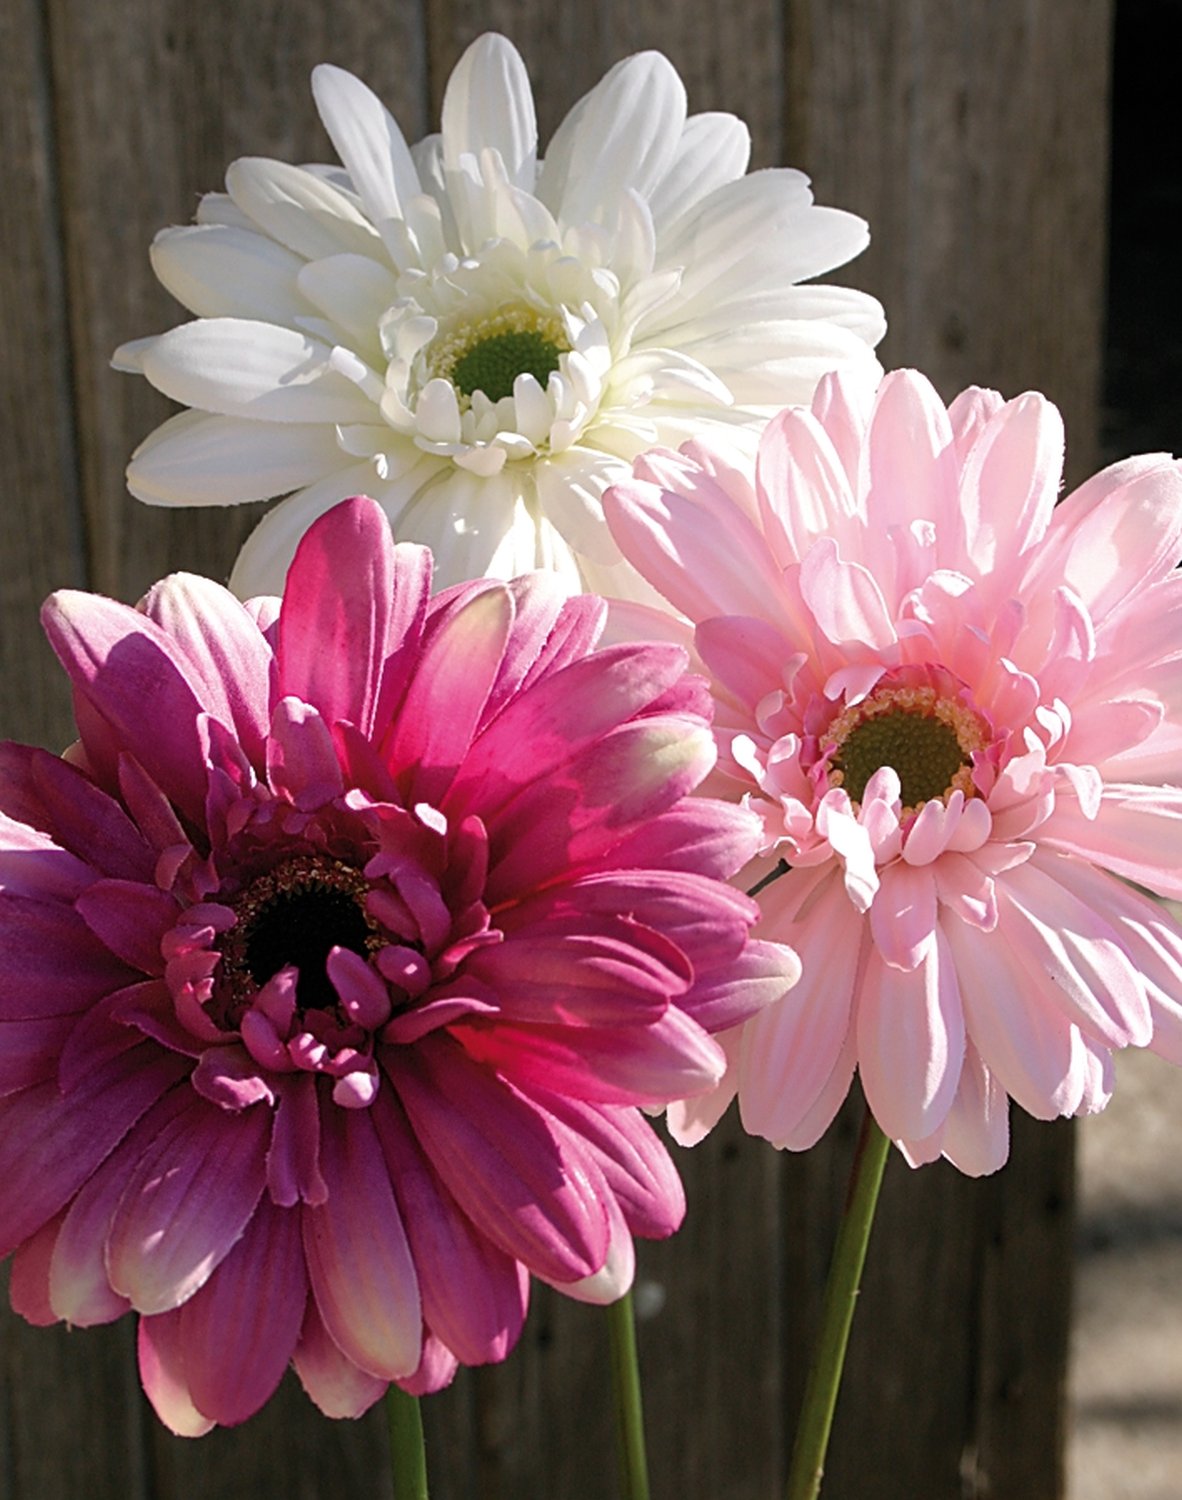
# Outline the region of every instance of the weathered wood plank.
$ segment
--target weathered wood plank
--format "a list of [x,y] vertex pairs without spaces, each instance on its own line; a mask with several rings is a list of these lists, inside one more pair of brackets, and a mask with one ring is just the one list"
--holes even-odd
[[0,373],[0,736],[62,746],[68,735],[68,695],[37,624],[37,610],[53,587],[85,585],[86,564],[79,495],[77,447],[73,421],[71,359],[67,333],[56,142],[46,62],[46,41],[40,7],[31,0],[0,7],[0,57],[5,58],[6,85],[0,93],[0,150],[9,179],[0,229],[0,324],[5,344]]

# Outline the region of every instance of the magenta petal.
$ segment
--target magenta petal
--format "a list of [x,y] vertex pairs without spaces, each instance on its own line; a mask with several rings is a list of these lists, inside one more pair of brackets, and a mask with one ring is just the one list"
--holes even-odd
[[343,1354],[327,1332],[313,1298],[309,1298],[303,1327],[293,1357],[294,1366],[306,1393],[322,1413],[331,1418],[357,1418],[385,1394],[388,1383],[363,1371]]
[[469,958],[464,970],[495,993],[502,1014],[513,1021],[591,1025],[637,1025],[660,1018],[672,998],[684,994],[692,980],[692,970],[680,949],[658,932],[624,918],[580,916],[578,923],[557,921],[509,937],[506,941],[480,950]]
[[97,882],[75,902],[75,906],[90,928],[109,951],[142,973],[161,977],[165,966],[161,951],[161,939],[177,922],[179,910],[174,898],[156,887],[128,881],[107,879]]
[[309,529],[298,547],[288,575],[279,625],[278,686],[280,696],[294,696],[314,706],[328,725],[346,719],[368,734],[381,683],[381,672],[390,642],[395,572],[393,544],[385,515],[375,502],[359,496],[333,508]]
[[555,1094],[537,1092],[547,1111],[580,1137],[601,1172],[610,1191],[622,1209],[625,1222],[632,1233],[649,1238],[663,1238],[677,1231],[685,1215],[685,1194],[673,1161],[651,1126],[637,1110],[608,1105],[594,1105]]
[[352,1362],[371,1374],[387,1380],[412,1374],[421,1358],[422,1317],[417,1277],[385,1161],[368,1110],[328,1110],[322,1116],[321,1165],[329,1196],[323,1206],[303,1209],[304,1243],[313,1292],[322,1317],[334,1341]]
[[396,1384],[410,1395],[419,1396],[431,1394],[447,1387],[455,1376],[458,1366],[457,1357],[441,1341],[428,1332],[424,1337],[420,1364],[411,1376],[398,1379]]
[[513,598],[503,585],[475,590],[444,615],[432,620],[400,713],[383,747],[393,774],[406,768],[408,799],[438,805],[457,767],[463,762],[500,666],[513,619]]
[[709,731],[691,727],[682,715],[654,716],[620,726],[543,780],[525,787],[487,824],[492,858],[485,900],[493,902],[509,899],[567,871],[572,866],[601,856],[636,826],[663,817],[676,802],[696,788],[715,762],[715,746]]
[[56,1082],[43,1083],[0,1102],[0,1256],[8,1253],[60,1210],[150,1105],[185,1072],[186,1063],[147,1044],[92,1069],[67,1098],[61,1096]]
[[596,743],[607,732],[636,715],[677,682],[685,673],[686,655],[678,646],[626,646],[611,648],[574,663],[514,699],[474,743],[448,796],[447,808],[462,807],[475,795],[481,816],[486,818],[519,788],[543,778],[583,748]]
[[271,1143],[267,1158],[268,1189],[273,1202],[278,1206],[291,1207],[301,1199],[313,1206],[323,1204],[327,1197],[327,1188],[320,1170],[320,1115],[314,1075],[302,1073],[283,1082],[274,1119]]
[[[132,752],[173,801],[198,822],[202,816],[206,779],[197,730],[198,715],[207,708],[203,682],[165,632],[137,611],[99,596],[63,591],[51,596],[41,613],[47,636],[71,678],[80,699],[115,740],[96,746],[105,759],[114,745]],[[90,749],[90,737],[80,721],[84,741]],[[110,776],[114,764],[102,768]]]
[[294,698],[285,698],[275,705],[271,734],[267,744],[267,772],[272,786],[287,793],[297,807],[303,810],[313,810],[344,791],[342,773],[329,727],[316,709]]
[[109,1278],[113,1289],[129,1297],[139,1312],[158,1313],[178,1306],[203,1285],[243,1232],[257,1205],[265,1183],[265,1154],[270,1132],[270,1112],[264,1105],[232,1115],[195,1096],[192,1105],[169,1124],[136,1165],[113,1218],[107,1252]]
[[470,1055],[504,1073],[506,1079],[541,1086],[584,1100],[659,1108],[673,1100],[707,1092],[725,1072],[725,1059],[716,1042],[682,1011],[671,1007],[659,1021],[642,1027],[581,1027],[460,1024],[453,1029]]
[[269,718],[273,657],[271,648],[244,606],[229,590],[205,578],[177,572],[154,586],[143,599],[142,610],[165,630],[205,684],[206,708],[227,727],[232,726],[248,758],[259,767]]
[[666,811],[660,818],[631,829],[607,851],[586,853],[580,861],[582,871],[629,869],[635,867],[654,869],[691,869],[698,875],[722,880],[736,873],[754,857],[760,846],[762,830],[759,819],[746,808],[705,797],[693,797]]
[[502,1360],[517,1341],[522,1326],[528,1298],[528,1277],[522,1266],[477,1234],[422,1154],[396,1101],[386,1092],[374,1108],[374,1120],[401,1207],[420,1284],[424,1321],[466,1366]]
[[185,1437],[199,1437],[210,1431],[216,1423],[195,1408],[190,1394],[185,1369],[185,1353],[178,1311],[140,1319],[137,1340],[137,1350],[141,1384],[159,1419],[174,1434]]
[[55,840],[110,877],[150,882],[153,874],[154,854],[139,830],[115,800],[93,784],[88,777],[63,759],[44,752],[36,752],[30,766],[33,783],[48,809]]
[[79,1189],[68,1209],[55,1246],[50,1273],[50,1298],[57,1316],[72,1325],[86,1327],[113,1321],[130,1309],[130,1302],[111,1288],[106,1268],[106,1248],[110,1223],[127,1184],[143,1154],[148,1150],[162,1130],[190,1104],[189,1090],[184,1086],[170,1090],[149,1110]]
[[477,1064],[451,1039],[432,1034],[417,1043],[413,1061],[396,1054],[386,1063],[414,1130],[436,1172],[474,1226],[508,1255],[521,1261],[531,1270],[561,1282],[575,1280],[599,1270],[607,1251],[607,1223],[577,1156],[567,1153],[545,1116],[508,1083]]
[[749,940],[740,955],[729,961],[706,969],[687,994],[678,1001],[679,1005],[700,1027],[714,1035],[781,1001],[800,978],[802,966],[796,951],[784,944]]
[[13,1311],[34,1326],[49,1326],[59,1320],[49,1299],[49,1270],[54,1248],[61,1225],[61,1216],[57,1216],[46,1224],[18,1248],[12,1258],[9,1282],[9,1298]]
[[0,1016],[7,1021],[79,1013],[96,1003],[103,995],[121,988],[138,977],[106,950],[75,911],[65,904],[33,900],[0,891]]
[[95,870],[75,855],[60,847],[50,835],[0,812],[0,890],[34,899],[69,903],[97,878]]
[[56,1077],[61,1048],[77,1022],[75,1016],[52,1016],[17,1020],[0,1020],[0,1096],[8,1095]]
[[274,1392],[293,1353],[304,1317],[308,1291],[298,1211],[277,1209],[264,1199],[242,1236],[204,1286],[179,1311],[179,1327],[188,1384],[192,1400],[200,1411],[222,1425],[243,1422],[262,1406]]

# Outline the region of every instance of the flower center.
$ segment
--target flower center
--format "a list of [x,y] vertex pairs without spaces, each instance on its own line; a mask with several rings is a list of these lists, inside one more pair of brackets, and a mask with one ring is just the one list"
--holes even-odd
[[480,390],[491,403],[513,395],[515,378],[522,374],[532,374],[544,391],[551,373],[559,369],[560,356],[571,348],[559,319],[544,316],[526,307],[510,307],[437,340],[429,358],[430,375],[451,380],[461,398],[469,399]]
[[357,868],[319,854],[300,854],[258,877],[231,903],[238,920],[222,943],[223,978],[231,988],[231,1006],[249,1001],[249,996],[281,969],[294,965],[299,971],[297,999],[300,1010],[334,1008],[337,996],[327,974],[326,963],[331,948],[340,946],[365,956],[382,941],[363,904],[370,884]]
[[976,794],[972,779],[972,752],[985,749],[991,740],[988,728],[974,711],[954,697],[943,695],[930,685],[902,686],[880,686],[864,700],[843,710],[833,721],[826,736],[829,745],[829,785],[844,787],[853,802],[859,802],[872,775],[884,766],[891,766],[900,777],[902,809],[910,813],[932,799],[946,800],[957,789],[967,798]]

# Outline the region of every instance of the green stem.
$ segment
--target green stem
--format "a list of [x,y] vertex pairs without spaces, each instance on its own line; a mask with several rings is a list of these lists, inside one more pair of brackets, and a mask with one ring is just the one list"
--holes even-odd
[[820,1331],[808,1377],[793,1452],[786,1500],[816,1500],[821,1488],[825,1459],[851,1326],[875,1210],[890,1143],[867,1109],[854,1159],[846,1205],[838,1233],[825,1292]]
[[391,1449],[393,1500],[429,1500],[425,1449],[419,1400],[391,1382],[386,1397]]
[[615,1398],[620,1469],[624,1500],[649,1500],[650,1494],[644,1433],[642,1401],[632,1296],[630,1292],[607,1308],[611,1342],[612,1375]]

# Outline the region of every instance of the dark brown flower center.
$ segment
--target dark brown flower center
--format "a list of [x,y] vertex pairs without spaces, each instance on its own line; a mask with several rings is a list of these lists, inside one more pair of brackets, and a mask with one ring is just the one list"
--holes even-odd
[[380,941],[363,903],[370,884],[359,869],[315,853],[294,856],[252,881],[232,903],[238,920],[222,944],[223,976],[234,992],[230,1004],[240,1003],[286,966],[299,969],[297,997],[300,1010],[331,1009],[337,1005],[337,995],[327,975],[326,962],[331,949],[338,946],[366,956]]

